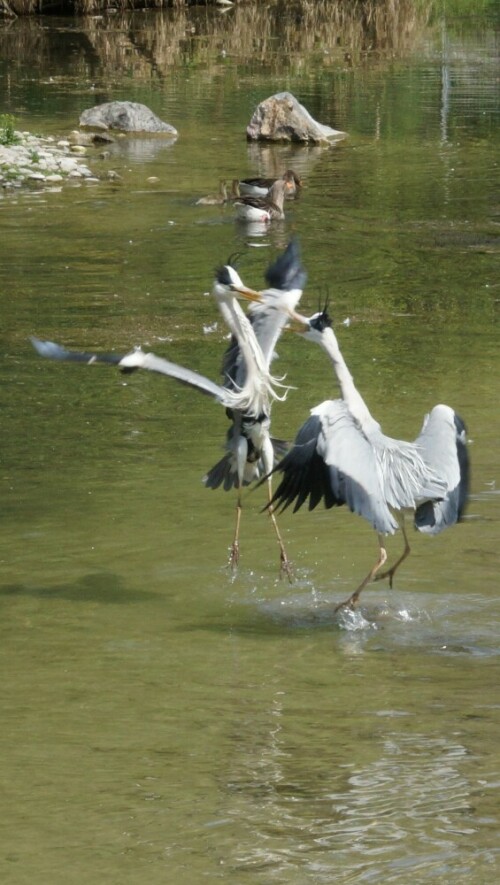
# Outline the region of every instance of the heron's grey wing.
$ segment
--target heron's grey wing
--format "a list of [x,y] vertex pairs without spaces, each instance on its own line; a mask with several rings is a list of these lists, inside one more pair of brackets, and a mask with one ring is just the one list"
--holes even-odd
[[97,363],[103,363],[113,365],[119,365],[124,355],[70,351],[54,342],[48,341],[44,341],[32,336],[30,339],[34,348],[40,356],[54,360],[80,362],[90,365]]
[[150,353],[146,353],[138,348],[125,356],[118,362],[121,370],[144,369],[165,375],[174,378],[181,383],[194,388],[223,402],[225,401],[227,391],[221,386],[192,370],[186,368]]
[[295,236],[290,241],[287,247],[284,251],[268,268],[265,274],[265,278],[270,288],[288,291],[296,289],[303,290],[307,280],[307,273],[301,263],[300,249],[298,240]]
[[79,362],[91,365],[99,362],[118,366],[123,373],[131,372],[138,369],[144,369],[166,375],[207,395],[213,396],[224,402],[226,392],[224,388],[202,375],[152,354],[136,349],[125,355],[93,353],[70,351],[55,343],[32,338],[32,343],[37,352],[44,357],[56,360]]
[[301,263],[298,240],[294,238],[290,242],[285,250],[267,270],[265,276],[270,287],[260,293],[262,301],[253,303],[249,308],[249,313],[254,331],[268,368],[275,354],[274,349],[283,329],[289,318],[288,310],[295,310],[300,300],[307,278],[307,274]]
[[[398,527],[397,521],[393,515],[387,502],[383,469],[380,462],[380,452],[386,439],[378,428],[369,439],[350,412],[343,400],[334,400],[325,402],[312,410],[312,414],[318,416],[321,421],[321,433],[318,440],[318,453],[328,468],[330,488],[335,499],[342,503],[346,503],[351,511],[363,517],[380,533],[394,533]],[[390,506],[403,506],[395,501]]]
[[446,482],[447,490],[441,501],[425,501],[418,507],[415,514],[415,527],[423,533],[436,534],[460,520],[465,508],[468,495],[470,475],[469,459],[466,442],[466,428],[462,419],[448,406],[438,405],[426,416],[422,430],[416,441],[424,459]]
[[313,510],[323,498],[327,508],[344,503],[343,500],[337,499],[332,492],[327,468],[317,449],[322,430],[320,417],[314,415],[309,418],[299,430],[292,447],[275,468],[272,472],[283,474],[280,482],[272,498],[271,504],[284,509],[294,503],[294,513],[300,508],[309,497],[309,510]]
[[[277,467],[278,472],[288,470],[288,503],[295,499],[295,510],[308,498],[311,509],[324,497],[326,507],[345,503],[351,511],[364,517],[379,533],[393,533],[399,526],[390,509],[414,508],[422,499],[443,497],[445,485],[424,462],[416,445],[392,439],[383,435],[375,421],[365,431],[353,416],[343,400],[325,401],[312,410],[312,417],[301,430],[292,450]],[[276,499],[280,497],[284,489],[277,488]]]

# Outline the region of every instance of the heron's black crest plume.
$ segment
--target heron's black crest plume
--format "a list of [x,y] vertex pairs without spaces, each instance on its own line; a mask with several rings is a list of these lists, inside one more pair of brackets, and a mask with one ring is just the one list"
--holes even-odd
[[238,251],[237,251],[233,253],[232,253],[227,260],[226,264],[236,269],[238,264],[242,257],[242,253]]
[[321,303],[322,300],[320,295],[318,306],[318,312],[310,321],[310,326],[320,332],[321,332],[326,328],[332,326],[333,322],[332,318],[328,312],[328,308],[330,300],[328,293],[327,293],[324,300],[323,307]]
[[229,257],[225,265],[220,266],[215,269],[216,280],[219,284],[230,286],[233,281],[228,270],[228,266],[236,270],[236,265],[243,253],[239,252],[234,252]]

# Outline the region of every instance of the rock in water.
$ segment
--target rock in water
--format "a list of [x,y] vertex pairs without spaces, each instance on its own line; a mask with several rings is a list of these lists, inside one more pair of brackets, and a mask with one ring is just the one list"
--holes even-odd
[[274,95],[265,100],[258,105],[247,128],[247,139],[254,141],[260,140],[271,141],[313,143],[324,143],[333,138],[343,137],[346,133],[339,131],[315,121],[305,107],[301,105],[290,92],[282,92]]
[[177,136],[177,130],[169,124],[162,121],[146,106],[139,103],[127,101],[114,101],[97,105],[83,111],[80,117],[80,126],[104,130],[111,129],[116,129],[129,132],[149,132],[162,133],[173,136]]

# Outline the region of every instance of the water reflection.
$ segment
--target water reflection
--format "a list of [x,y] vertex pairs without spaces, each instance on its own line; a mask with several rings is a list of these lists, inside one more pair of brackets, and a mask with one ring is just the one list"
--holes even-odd
[[318,146],[275,145],[252,142],[247,145],[248,167],[254,169],[259,177],[271,177],[276,178],[281,177],[285,169],[294,169],[302,180],[307,181],[324,153],[337,149],[336,145]]
[[[396,6],[391,3],[368,3],[368,12],[358,5],[334,4],[324,0],[312,4],[300,1],[294,4],[274,2],[263,7],[259,4],[236,4],[225,14],[215,7],[153,11],[141,13],[125,12],[118,15],[72,20],[51,18],[51,28],[40,28],[37,22],[23,19],[8,23],[9,33],[5,62],[20,68],[20,60],[34,54],[43,59],[43,75],[49,71],[51,84],[60,89],[67,77],[84,76],[92,81],[97,103],[107,100],[100,81],[101,71],[108,73],[108,82],[116,82],[119,77],[167,79],[176,66],[187,69],[194,64],[206,64],[211,75],[229,59],[247,60],[251,46],[251,63],[265,65],[268,72],[300,66],[305,59],[319,58],[325,66],[338,62],[351,68],[371,56],[390,59],[406,54],[420,36],[428,21],[433,7],[431,0],[415,4],[409,0],[403,0]],[[72,47],[71,58],[65,57],[64,44]]]
[[166,138],[132,137],[128,136],[123,138],[119,138],[112,144],[108,145],[103,153],[109,155],[110,159],[118,158],[137,163],[145,163],[154,159],[164,152],[174,147],[177,138]]
[[[459,840],[477,833],[471,778],[465,772],[468,750],[458,739],[439,737],[414,730],[411,710],[373,710],[378,723],[368,751],[365,735],[352,741],[351,754],[344,738],[339,745],[338,727],[332,722],[333,738],[331,746],[296,743],[288,732],[289,702],[285,692],[277,690],[267,710],[267,732],[262,717],[257,732],[255,720],[241,723],[246,732],[252,731],[252,743],[244,743],[245,752],[236,754],[235,776],[226,783],[229,816],[244,820],[247,836],[225,860],[233,871],[267,871],[269,875],[290,874],[297,868],[316,881],[330,881],[333,869],[337,881],[378,881],[400,881],[401,870],[430,879],[440,867],[443,873],[454,865]],[[395,730],[391,724],[398,720],[405,726]]]

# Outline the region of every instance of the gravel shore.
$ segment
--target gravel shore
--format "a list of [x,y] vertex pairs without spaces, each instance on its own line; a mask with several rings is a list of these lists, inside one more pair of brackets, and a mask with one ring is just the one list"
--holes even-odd
[[18,143],[6,145],[0,144],[0,188],[7,190],[28,185],[51,185],[70,179],[79,179],[93,182],[98,180],[80,156],[85,153],[85,147],[73,144],[67,139],[57,140],[51,137],[38,137],[26,132],[15,132]]

